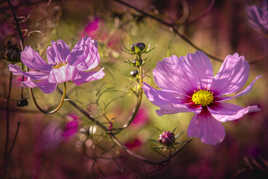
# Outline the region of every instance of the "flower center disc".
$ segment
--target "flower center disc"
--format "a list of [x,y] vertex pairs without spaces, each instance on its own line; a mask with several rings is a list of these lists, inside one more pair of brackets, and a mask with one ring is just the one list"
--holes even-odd
[[66,65],[68,63],[61,63],[54,65],[53,68],[56,69],[61,68],[61,67]]
[[208,106],[209,105],[213,102],[214,98],[213,93],[207,90],[199,90],[195,92],[194,93],[192,96],[192,100],[194,103],[195,104],[204,106]]

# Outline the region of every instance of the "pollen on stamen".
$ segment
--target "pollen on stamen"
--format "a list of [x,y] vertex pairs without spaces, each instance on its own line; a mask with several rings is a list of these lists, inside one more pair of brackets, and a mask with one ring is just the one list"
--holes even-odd
[[66,65],[68,63],[64,62],[62,63],[60,63],[53,66],[54,70],[55,69],[61,68],[61,67]]
[[194,104],[200,105],[204,106],[204,107],[209,105],[213,103],[214,99],[213,93],[212,92],[207,90],[201,90],[203,89],[197,91],[196,90],[192,96],[192,100]]

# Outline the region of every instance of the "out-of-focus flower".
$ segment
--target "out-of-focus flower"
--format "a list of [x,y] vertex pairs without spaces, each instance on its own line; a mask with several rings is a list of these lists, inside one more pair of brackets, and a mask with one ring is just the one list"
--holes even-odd
[[158,141],[162,144],[166,146],[170,146],[174,144],[175,142],[175,137],[174,133],[173,133],[169,131],[164,131],[164,132],[160,134]]
[[136,149],[142,146],[143,142],[142,140],[138,138],[134,138],[134,139],[127,141],[125,144],[126,147],[131,150]]
[[88,36],[93,37],[95,37],[97,31],[100,25],[100,18],[96,17],[95,17],[93,21],[88,22],[88,23],[85,27],[82,33],[82,37]]
[[[243,56],[239,56],[236,52],[234,55],[228,55],[225,59],[218,73],[214,77],[212,66],[207,56],[203,53],[199,51],[182,57],[172,56],[164,59],[163,61],[159,62],[153,72],[155,81],[161,90],[155,89],[145,83],[143,87],[145,94],[152,103],[160,107],[157,111],[158,115],[171,114],[182,112],[194,112],[195,114],[189,125],[188,134],[191,137],[199,137],[203,143],[214,145],[223,141],[225,134],[224,128],[221,122],[232,121],[240,118],[249,112],[253,112],[261,110],[256,106],[249,106],[244,108],[230,103],[225,103],[225,101],[244,95],[250,91],[258,77],[247,87],[241,91],[240,90],[245,84],[247,82],[249,70],[249,65]],[[237,93],[233,96],[225,96],[233,93]]]
[[147,108],[141,107],[138,112],[136,116],[133,121],[132,120],[131,126],[136,127],[140,127],[144,125],[149,121],[149,117],[147,112],[146,109]]
[[63,141],[67,141],[78,132],[79,117],[76,115],[72,113],[68,115],[67,114],[67,118],[71,119],[65,124],[63,128],[61,127],[60,126],[58,123],[54,122],[49,123],[47,127],[42,131],[37,144],[37,151],[41,152],[45,150],[52,149],[56,147]]
[[68,124],[66,124],[64,129],[62,135],[65,141],[69,139],[71,139],[69,138],[78,132],[78,127],[79,123],[78,121],[79,117],[75,114],[72,113],[67,116],[72,119],[66,123]]
[[42,131],[40,136],[36,145],[37,145],[37,151],[40,152],[55,148],[62,140],[62,131],[58,124],[54,122],[51,122],[51,123],[47,125],[43,131]]
[[[81,37],[88,36],[90,36],[102,43],[107,45],[110,48],[114,50],[119,50],[121,46],[120,47],[121,43],[122,33],[119,32],[115,33],[117,31],[110,31],[106,30],[108,29],[105,25],[104,20],[98,17],[94,17],[94,19],[93,20],[88,22],[88,23],[84,28],[81,34]],[[115,53],[116,55],[115,51],[111,51]]]
[[100,59],[97,47],[97,43],[89,37],[84,37],[77,43],[71,51],[68,46],[64,41],[60,40],[52,42],[52,46],[48,46],[47,53],[48,64],[43,60],[38,53],[28,46],[22,51],[21,56],[21,61],[32,70],[28,72],[23,72],[17,65],[9,64],[9,70],[15,75],[21,75],[25,76],[28,80],[22,82],[22,85],[31,88],[38,87],[45,93],[49,93],[53,92],[56,88],[57,84],[64,82],[71,81],[78,85],[103,78],[104,76],[103,68],[98,71],[88,71],[95,68],[99,65]]
[[268,34],[268,0],[263,0],[262,4],[259,6],[254,5],[247,8],[248,20],[251,26],[257,31],[261,33]]

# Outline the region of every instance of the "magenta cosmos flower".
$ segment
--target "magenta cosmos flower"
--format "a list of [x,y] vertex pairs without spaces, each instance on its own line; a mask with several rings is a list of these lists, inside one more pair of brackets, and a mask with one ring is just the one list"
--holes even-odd
[[21,52],[21,59],[22,63],[26,65],[31,70],[28,72],[23,72],[17,65],[9,64],[9,70],[15,75],[22,75],[26,77],[26,80],[21,83],[24,86],[32,88],[38,87],[45,93],[49,93],[53,92],[56,88],[57,84],[64,82],[71,81],[77,85],[99,79],[103,78],[104,76],[103,68],[98,71],[92,70],[99,65],[100,59],[96,41],[91,39],[90,37],[84,37],[77,43],[71,51],[68,46],[64,41],[60,40],[51,43],[53,44],[47,48],[47,63],[42,59],[38,53],[28,46]]
[[[164,59],[163,61],[159,62],[153,72],[154,77],[156,84],[162,89],[158,90],[145,83],[143,87],[145,94],[152,103],[160,107],[157,111],[158,115],[171,114],[182,112],[195,112],[194,116],[190,123],[188,130],[188,135],[191,137],[196,137],[201,138],[201,141],[207,144],[212,144],[214,145],[223,141],[225,134],[224,128],[221,122],[231,121],[240,118],[250,112],[257,111],[260,109],[256,106],[249,106],[244,108],[230,103],[225,103],[225,101],[245,94],[250,91],[254,83],[260,76],[259,76],[246,88],[242,91],[238,92],[245,84],[247,82],[249,71],[249,66],[244,57],[237,54],[227,56],[224,61],[218,73],[214,77],[212,66],[207,56],[203,53],[199,51],[182,57],[172,56]],[[235,93],[235,96],[227,96],[227,95]]]

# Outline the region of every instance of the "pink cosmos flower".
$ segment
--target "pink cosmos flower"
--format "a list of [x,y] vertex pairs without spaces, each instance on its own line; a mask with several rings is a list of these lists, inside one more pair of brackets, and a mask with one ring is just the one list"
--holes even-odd
[[261,5],[259,6],[254,5],[247,8],[248,20],[250,24],[256,31],[266,34],[268,33],[268,0],[263,0]]
[[98,71],[88,71],[95,68],[99,65],[100,59],[99,55],[96,41],[88,37],[84,37],[77,43],[71,51],[68,46],[64,41],[60,40],[51,43],[53,44],[47,48],[47,56],[48,64],[43,60],[38,53],[28,46],[21,52],[21,60],[27,67],[31,69],[29,72],[23,72],[17,65],[9,64],[9,70],[15,75],[22,75],[26,77],[26,80],[21,83],[24,86],[32,88],[38,87],[45,93],[49,93],[53,92],[56,88],[57,84],[64,82],[71,81],[78,85],[103,78],[104,76],[103,68]]
[[[243,56],[239,56],[236,52],[234,55],[228,55],[225,59],[218,73],[214,77],[212,66],[208,58],[203,52],[197,51],[196,53],[181,57],[173,56],[164,59],[163,61],[159,62],[153,72],[154,77],[156,84],[162,89],[158,90],[145,83],[143,87],[145,93],[148,99],[154,104],[161,108],[157,111],[158,115],[171,114],[182,112],[194,112],[195,114],[189,125],[188,134],[191,137],[199,137],[203,143],[214,145],[223,141],[225,134],[224,128],[221,122],[231,121],[241,118],[247,113],[261,110],[256,106],[249,106],[244,108],[230,103],[225,103],[225,101],[248,93],[259,76],[247,87],[243,90],[238,92],[245,84],[247,81],[249,73],[249,65]],[[233,96],[225,96],[233,93],[237,93]]]

